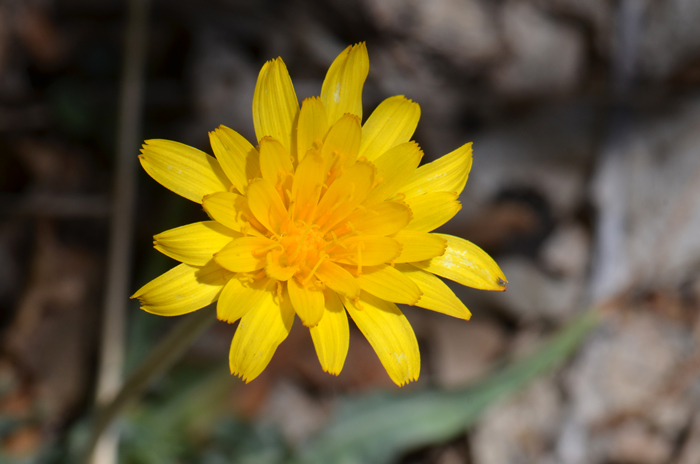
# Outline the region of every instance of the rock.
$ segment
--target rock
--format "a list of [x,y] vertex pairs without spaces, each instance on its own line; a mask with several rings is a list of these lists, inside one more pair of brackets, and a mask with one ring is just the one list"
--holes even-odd
[[556,228],[547,239],[540,250],[541,260],[546,269],[561,276],[579,279],[583,279],[588,268],[590,256],[590,237],[585,228],[580,224],[571,222],[572,223],[564,223]]
[[492,60],[501,53],[502,48],[495,16],[495,9],[487,2],[480,0],[436,0],[429,2],[417,0],[365,0],[364,3],[375,23],[382,29],[388,29],[401,36],[405,36],[423,44],[434,52],[460,66],[473,65]]
[[640,312],[630,317],[621,316],[603,326],[582,351],[580,357],[572,367],[568,380],[576,413],[587,424],[600,424],[620,415],[642,413],[653,403],[658,391],[663,387],[681,363],[692,352],[695,343],[691,333],[682,325],[645,312]]
[[555,217],[560,218],[572,214],[584,199],[587,167],[594,150],[595,114],[591,105],[580,103],[544,106],[521,117],[513,119],[474,137],[474,162],[471,174],[461,198],[464,210],[462,218],[474,213],[496,197],[505,186],[529,189],[540,194],[552,209]]
[[669,440],[650,430],[643,422],[631,421],[613,429],[605,439],[608,443],[606,453],[613,462],[621,462],[633,464],[660,464],[668,462],[672,455],[673,445]]
[[697,347],[693,332],[681,321],[673,321],[644,309],[637,309],[634,314],[617,314],[609,318],[581,349],[578,358],[570,367],[565,378],[565,384],[571,404],[557,441],[557,451],[563,462],[575,464],[612,462],[647,463],[670,462],[678,435],[682,434],[700,397],[696,387],[681,380]]
[[546,320],[564,322],[580,309],[580,303],[585,293],[590,247],[588,235],[580,224],[564,224],[554,229],[540,248],[540,263],[521,257],[507,257],[499,260],[499,265],[509,280],[508,289],[504,294],[487,295],[488,299],[519,321]]
[[435,464],[463,464],[467,458],[456,450],[452,448],[449,448],[442,452],[439,456]]
[[559,419],[561,413],[562,399],[556,384],[550,379],[541,379],[514,397],[489,409],[479,422],[471,440],[474,462],[480,464],[522,464],[534,462],[548,462],[547,450],[558,429]]
[[691,426],[684,444],[681,448],[678,460],[678,464],[694,464],[700,461],[700,413],[695,413]]
[[484,320],[464,321],[439,314],[429,319],[432,326],[432,347],[428,352],[436,383],[445,388],[462,386],[477,380],[487,372],[495,358],[504,351],[506,339],[502,329],[494,323]]
[[499,265],[508,279],[508,290],[500,295],[487,295],[517,320],[528,321],[543,319],[555,320],[562,322],[579,310],[578,304],[583,288],[583,280],[582,276],[566,279],[558,279],[546,274],[530,260],[518,257],[510,257],[499,260]]
[[586,49],[583,35],[578,29],[549,18],[530,3],[511,1],[502,6],[501,19],[505,41],[509,52],[508,58],[496,67],[492,75],[492,82],[497,92],[510,96],[522,98],[573,92],[584,75]]
[[645,77],[650,77],[656,79],[664,79],[695,63],[700,53],[700,35],[697,31],[697,26],[700,21],[700,2],[681,0],[669,0],[662,2],[647,2],[644,30],[640,37],[640,54],[639,71]]
[[601,55],[605,57],[611,56],[611,49],[614,39],[613,34],[615,30],[615,4],[605,0],[535,0],[535,3],[545,11],[557,16],[575,19],[579,23],[592,30],[593,34],[593,45],[596,51]]
[[[618,222],[617,228],[600,230],[595,240],[614,244],[612,250],[597,250],[598,259],[609,259],[614,252],[614,269],[594,275],[594,292],[598,298],[608,297],[631,287],[675,285],[693,273],[700,261],[700,180],[700,131],[700,97],[673,103],[673,111],[666,114],[644,118],[632,125],[601,163],[592,186],[592,191],[600,216],[616,217]],[[603,232],[611,237],[603,240]]]

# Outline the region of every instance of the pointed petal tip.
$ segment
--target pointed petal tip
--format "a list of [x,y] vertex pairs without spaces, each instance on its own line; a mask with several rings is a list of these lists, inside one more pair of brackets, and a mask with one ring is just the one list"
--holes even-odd
[[150,146],[156,145],[159,142],[163,141],[163,139],[147,139],[142,143],[141,148],[142,151]]
[[244,381],[245,381],[244,377],[243,376],[243,372],[239,371],[232,365],[230,365],[230,374],[233,376],[235,376],[240,379]]
[[218,309],[217,311],[217,320],[224,322],[230,325],[233,324],[239,320],[240,319],[231,320],[226,318],[226,317],[219,315]]
[[358,42],[354,44],[350,45],[349,45],[345,48],[341,54],[346,53],[350,54],[349,53],[353,50],[357,48],[362,48],[366,49],[366,43],[367,42],[363,41],[362,42]]
[[337,377],[340,373],[342,370],[342,365],[338,370],[337,366],[333,367],[324,366],[322,362],[320,365],[323,372]]
[[422,290],[414,301],[407,303],[407,305],[411,306],[415,306],[420,300],[423,294]]
[[354,119],[357,123],[361,125],[361,122],[360,117],[352,113],[347,112],[343,114],[343,117],[350,117]]
[[470,155],[473,159],[473,142],[467,142],[469,143],[465,143],[461,148],[465,148],[469,150],[469,157]]
[[267,143],[276,142],[280,142],[279,139],[269,135],[267,135],[263,137],[258,141],[258,146],[262,145],[263,142]]
[[276,57],[265,62],[263,66],[263,70],[267,69],[265,68],[276,67],[282,65],[282,66],[286,66],[281,56]]
[[418,380],[418,376],[416,375],[403,380],[402,382],[395,382],[398,387],[401,388],[408,385],[410,383]]
[[217,134],[224,131],[224,130],[229,129],[228,127],[223,124],[218,125],[218,126],[208,133],[211,137],[212,134]]
[[232,375],[236,376],[238,378],[246,384],[247,384],[254,380],[257,376],[251,376],[253,377],[248,376],[245,372],[241,371],[236,371],[235,369],[231,368],[230,370]]
[[418,113],[418,117],[420,117],[421,112],[421,108],[419,103],[415,101],[410,98],[407,98],[405,95],[401,94],[402,95],[397,95],[393,97],[388,97],[391,98],[400,98],[404,100],[406,102],[410,104],[415,106],[416,109],[417,107]]

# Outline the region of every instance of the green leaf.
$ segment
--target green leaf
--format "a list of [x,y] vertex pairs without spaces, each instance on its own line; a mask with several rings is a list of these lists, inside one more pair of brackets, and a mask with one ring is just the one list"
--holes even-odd
[[477,384],[460,390],[446,391],[431,389],[405,394],[373,394],[346,402],[322,433],[300,450],[296,462],[308,464],[336,463],[343,464],[379,464],[391,462],[407,451],[431,444],[445,441],[463,432],[474,423],[485,409],[505,396],[519,391],[529,382],[548,371],[565,359],[576,349],[590,330],[597,325],[598,316],[590,310],[575,320],[556,334],[534,354],[514,362]]

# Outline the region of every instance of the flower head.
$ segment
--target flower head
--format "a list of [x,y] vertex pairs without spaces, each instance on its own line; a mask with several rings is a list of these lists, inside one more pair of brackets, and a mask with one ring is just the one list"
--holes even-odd
[[393,381],[400,386],[419,377],[420,359],[415,333],[396,303],[413,305],[468,320],[471,313],[438,276],[480,289],[505,290],[506,279],[494,261],[478,247],[464,239],[431,232],[452,218],[462,208],[457,198],[465,184],[473,161],[469,143],[435,161],[418,167],[424,152],[411,139],[420,115],[419,105],[401,96],[387,98],[362,125],[361,93],[370,66],[364,43],[346,48],[330,66],[319,97],[305,99],[300,108],[289,74],[281,58],[267,62],[260,71],[252,103],[257,147],[224,125],[209,134],[215,158],[191,147],[173,141],[148,140],[139,159],[146,172],[168,189],[202,205],[211,220],[186,225],[154,236],[156,249],[182,263],[149,283],[135,293],[145,311],[170,317],[191,312],[217,301],[217,318],[230,323],[240,320],[230,350],[230,371],[249,382],[261,373],[291,329],[296,314],[309,329],[323,370],[336,375],[342,370],[349,345],[348,313],[369,341]]

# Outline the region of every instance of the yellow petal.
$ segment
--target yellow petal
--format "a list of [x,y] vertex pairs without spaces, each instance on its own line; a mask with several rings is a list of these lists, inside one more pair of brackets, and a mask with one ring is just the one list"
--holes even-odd
[[461,193],[467,181],[472,164],[472,143],[468,143],[454,151],[432,162],[419,167],[410,178],[398,191],[403,193],[409,198],[426,193],[444,191]]
[[216,159],[197,149],[177,142],[166,140],[147,140],[142,147],[139,159],[144,170],[154,179],[168,189],[194,202],[201,203],[203,196],[221,191],[228,191],[232,184],[227,177]]
[[293,85],[285,64],[280,57],[276,59],[266,62],[260,72],[254,93],[253,102],[253,119],[257,140],[259,141],[267,135],[280,141],[290,154],[294,157],[296,150],[296,143],[292,147],[292,134],[296,117],[299,111],[299,106]]
[[320,155],[314,151],[310,151],[299,163],[294,177],[292,189],[292,205],[290,209],[293,213],[293,219],[298,220],[307,221],[312,217],[315,212],[322,188],[324,169],[324,164]]
[[363,156],[372,161],[394,146],[410,141],[420,119],[420,108],[418,104],[407,99],[402,95],[387,98],[377,107],[364,124],[362,132],[362,142],[359,156]]
[[361,218],[353,223],[355,230],[370,235],[377,235],[384,236],[396,233],[404,228],[411,221],[412,215],[411,209],[405,203],[398,201],[384,201],[367,208]]
[[410,263],[421,269],[470,287],[486,290],[505,291],[507,282],[503,273],[493,259],[476,245],[464,239],[444,234],[430,234],[440,236],[446,240],[447,246],[444,254],[423,262]]
[[366,162],[357,162],[346,170],[328,189],[318,205],[315,216],[315,223],[319,225],[324,233],[350,214],[367,196],[374,182],[374,167]]
[[248,206],[257,220],[266,228],[275,234],[279,235],[281,224],[287,219],[287,211],[278,192],[275,188],[274,185],[265,179],[257,179],[250,184],[248,191]]
[[315,275],[322,282],[332,290],[342,295],[353,299],[359,297],[360,287],[354,276],[344,268],[336,264],[329,260],[324,260],[318,268]]
[[321,94],[321,99],[328,113],[328,123],[333,124],[346,113],[351,113],[362,119],[362,91],[369,69],[369,61],[365,43],[361,43],[345,49],[332,63],[323,82]]
[[363,268],[362,274],[356,278],[362,290],[386,301],[411,305],[415,305],[421,296],[421,290],[412,280],[402,274],[399,270],[387,265],[379,265],[381,266],[367,267]]
[[312,327],[318,324],[324,314],[325,305],[323,292],[318,289],[313,289],[299,283],[296,278],[292,278],[287,283],[287,288],[292,305],[294,309],[304,325],[308,327]]
[[265,278],[257,280],[251,283],[243,281],[235,275],[225,285],[219,297],[217,304],[217,318],[230,324],[233,323],[242,317],[249,311],[260,306],[268,306],[272,297],[272,293],[269,287],[270,283],[269,279]]
[[454,192],[432,192],[406,199],[406,202],[413,213],[413,220],[406,227],[406,229],[427,232],[429,232],[441,226],[453,218],[456,213],[461,209],[461,203],[457,200],[458,194]]
[[437,234],[407,230],[402,230],[392,237],[401,244],[401,253],[393,262],[399,263],[421,261],[441,255],[445,250],[445,240]]
[[409,264],[397,264],[396,269],[400,271],[420,288],[422,295],[415,305],[420,307],[438,312],[454,317],[467,320],[471,319],[471,313],[462,302],[446,284],[441,279],[430,273],[420,270]]
[[299,270],[298,266],[287,266],[283,264],[280,259],[283,253],[281,250],[273,250],[267,254],[266,258],[265,273],[270,277],[279,281],[286,281],[292,278],[292,276]]
[[323,104],[318,97],[311,97],[303,101],[299,116],[297,132],[297,152],[300,163],[302,161],[307,151],[313,148],[320,149],[320,148],[329,128],[327,113]]
[[154,236],[154,247],[165,255],[181,262],[195,266],[204,266],[212,259],[213,255],[219,251],[232,240],[242,235],[214,221],[206,221],[187,225],[166,231]]
[[264,302],[246,313],[242,318],[234,336],[229,355],[229,360],[231,373],[241,377],[245,382],[249,382],[258,376],[268,364],[280,343],[286,339],[292,327],[294,319],[294,311],[286,298],[279,304],[272,298],[272,292],[266,292],[267,297]]
[[219,192],[204,197],[202,204],[206,212],[212,219],[233,230],[248,234],[260,235],[260,231],[265,229],[254,216],[249,208],[247,198],[232,192]]
[[339,246],[331,249],[329,253],[331,260],[338,263],[356,265],[359,267],[368,266],[374,266],[390,262],[399,256],[401,252],[401,246],[394,238],[378,236],[364,235],[346,238],[342,241],[345,247]]
[[337,294],[329,290],[324,291],[325,297],[325,311],[323,316],[318,325],[310,328],[310,332],[316,351],[319,361],[324,371],[337,376],[342,370],[347,354],[349,346],[349,326],[345,310]]
[[357,160],[362,134],[360,122],[357,116],[350,114],[345,114],[330,128],[323,144],[321,151],[321,155],[324,160],[326,169],[330,169],[334,164],[345,167],[349,166]]
[[277,140],[270,137],[265,137],[260,140],[260,166],[262,177],[274,185],[283,185],[288,177],[291,179],[294,171],[291,158],[287,149]]
[[394,147],[374,160],[373,163],[377,170],[376,178],[377,184],[368,196],[366,200],[366,204],[372,204],[383,200],[395,194],[400,189],[414,173],[424,154],[416,142],[407,142]]
[[222,125],[209,134],[210,140],[213,151],[223,170],[234,186],[240,193],[244,193],[249,181],[259,176],[260,169],[259,164],[259,153],[252,144],[242,136],[228,127]]
[[141,308],[150,313],[165,316],[175,316],[188,313],[202,308],[216,301],[224,285],[232,274],[211,261],[202,267],[198,267],[181,264],[161,275],[139,289],[131,298],[138,298],[141,303]]
[[415,335],[407,319],[394,303],[385,301],[363,292],[359,300],[359,304],[347,299],[344,300],[344,305],[357,326],[367,339],[375,351],[390,377],[397,385],[402,386],[411,381],[417,380],[420,372],[420,353]]
[[214,259],[219,265],[233,272],[252,272],[261,269],[265,266],[266,258],[266,251],[272,249],[279,243],[264,237],[245,236],[240,238],[235,239],[215,254]]

